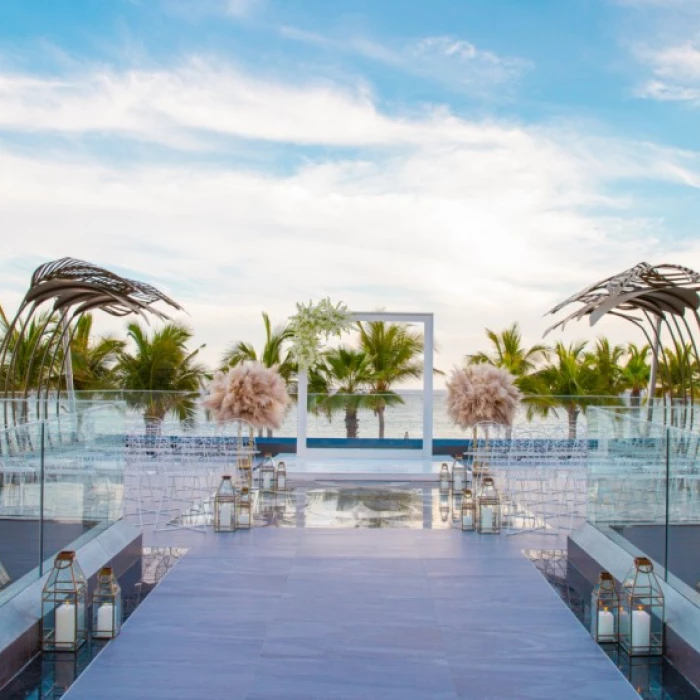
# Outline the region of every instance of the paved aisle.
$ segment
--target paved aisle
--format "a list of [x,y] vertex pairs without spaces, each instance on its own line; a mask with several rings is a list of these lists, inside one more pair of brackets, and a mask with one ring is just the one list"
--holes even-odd
[[323,530],[262,528],[224,535],[188,533],[179,538],[192,549],[137,610],[118,639],[107,647],[65,696],[67,700],[288,699],[374,698],[388,700],[471,698],[475,699],[630,700],[638,697],[534,567],[520,553],[523,539],[464,535],[458,531],[404,530]]

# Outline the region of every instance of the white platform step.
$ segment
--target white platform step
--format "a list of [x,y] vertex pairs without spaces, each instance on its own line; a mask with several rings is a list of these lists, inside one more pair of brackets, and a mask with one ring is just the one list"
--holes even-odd
[[394,481],[434,481],[438,479],[440,467],[443,462],[452,463],[450,458],[431,460],[403,459],[365,459],[337,458],[305,460],[294,455],[285,455],[288,479],[293,480],[314,480],[318,479],[331,480]]

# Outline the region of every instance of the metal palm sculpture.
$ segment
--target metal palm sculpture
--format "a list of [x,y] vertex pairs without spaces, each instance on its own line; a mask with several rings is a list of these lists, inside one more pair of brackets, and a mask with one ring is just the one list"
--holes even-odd
[[[44,400],[44,416],[48,413],[48,398],[57,365],[65,361],[67,386],[71,389],[70,345],[82,315],[98,308],[113,316],[122,317],[134,313],[145,317],[149,313],[166,320],[167,315],[153,305],[157,302],[162,302],[177,310],[183,310],[177,303],[150,285],[122,277],[110,271],[92,264],[70,258],[64,258],[42,265],[34,271],[29,288],[14,318],[8,325],[0,350],[0,395],[4,398],[16,398],[20,386],[22,398],[26,400],[31,389],[37,392],[37,415],[42,395]],[[41,326],[37,341],[29,351],[29,357],[22,371],[25,376],[18,376],[17,353],[12,350],[20,346],[33,319],[39,318],[40,308],[50,303],[49,312],[41,315]],[[5,406],[5,425],[8,426],[7,404]],[[37,381],[29,382],[29,376],[34,376]]]
[[[693,367],[697,365],[699,357],[694,334],[700,329],[700,318],[697,311],[700,306],[700,274],[686,267],[670,264],[652,265],[642,263],[588,287],[554,307],[549,313],[554,315],[572,303],[581,304],[579,308],[549,328],[544,335],[557,328],[564,328],[569,321],[588,317],[592,327],[605,315],[615,316],[631,323],[641,330],[653,352],[652,376],[650,380],[650,390],[652,393],[656,382],[656,369],[661,368],[665,372],[668,385],[678,382],[680,395],[692,401],[696,391],[693,378]],[[674,373],[661,341],[665,332],[669,337],[677,355],[683,359]],[[695,332],[691,329],[688,317],[694,322]]]

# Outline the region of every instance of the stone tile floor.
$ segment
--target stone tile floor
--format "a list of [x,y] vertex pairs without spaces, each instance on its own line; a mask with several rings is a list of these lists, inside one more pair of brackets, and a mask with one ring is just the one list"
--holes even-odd
[[249,699],[360,699],[545,699],[628,700],[639,697],[521,551],[525,548],[551,548],[553,538],[534,535],[486,536],[445,529],[315,529],[266,527],[226,534],[181,531],[151,534],[148,543],[189,547],[189,551],[124,626],[121,636],[106,648],[66,694],[67,700]]

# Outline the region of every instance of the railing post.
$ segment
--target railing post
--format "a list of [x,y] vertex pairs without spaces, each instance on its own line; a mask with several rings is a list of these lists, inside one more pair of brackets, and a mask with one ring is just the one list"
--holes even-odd
[[41,577],[44,573],[43,569],[44,555],[44,510],[45,488],[45,424],[42,420],[40,432],[40,481],[39,504],[39,556],[40,560],[39,565],[39,573]]
[[664,555],[664,580],[668,582],[668,562],[669,540],[670,514],[670,487],[671,483],[670,478],[670,430],[667,426],[666,431],[666,453],[665,457],[666,465],[665,475],[666,481],[665,506],[665,532]]
[[304,368],[300,368],[298,372],[297,409],[297,457],[304,459],[307,455],[307,421],[308,399],[308,371]]
[[433,446],[433,411],[434,393],[433,389],[434,331],[433,315],[425,316],[424,327],[424,360],[423,405],[423,458],[428,459],[432,459]]

